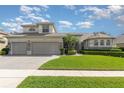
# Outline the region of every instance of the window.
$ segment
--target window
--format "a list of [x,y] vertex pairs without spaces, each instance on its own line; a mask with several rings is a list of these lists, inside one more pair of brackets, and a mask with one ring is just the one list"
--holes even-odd
[[29,31],[35,31],[35,29],[34,28],[30,28]]
[[100,45],[104,45],[104,40],[101,40],[100,43]]
[[49,32],[49,25],[43,25],[43,32]]
[[106,43],[106,45],[110,45],[110,40],[107,40]]
[[98,40],[94,40],[94,46],[98,46]]

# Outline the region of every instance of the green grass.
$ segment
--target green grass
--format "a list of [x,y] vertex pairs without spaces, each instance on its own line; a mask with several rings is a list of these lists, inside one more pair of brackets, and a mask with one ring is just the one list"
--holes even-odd
[[55,76],[31,76],[27,78],[19,85],[16,87],[23,88],[124,88],[124,77],[67,77],[57,76],[59,77]]
[[49,61],[46,63],[42,65],[41,66],[39,69],[68,69],[83,70],[124,70],[124,58],[116,57],[106,56],[90,55],[85,55],[81,56],[63,56],[57,59],[56,59]]

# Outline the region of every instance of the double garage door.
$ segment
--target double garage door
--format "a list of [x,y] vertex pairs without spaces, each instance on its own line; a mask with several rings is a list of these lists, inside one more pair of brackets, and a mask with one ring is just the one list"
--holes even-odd
[[[32,42],[29,47],[29,44],[28,46],[26,42],[16,42],[12,43],[12,47],[11,45],[12,49],[12,54],[15,55],[27,55],[27,51],[31,51],[31,55],[55,55],[60,54],[60,49],[59,51],[60,47],[60,43],[48,42],[49,43],[43,42]],[[31,50],[26,50],[29,49]]]

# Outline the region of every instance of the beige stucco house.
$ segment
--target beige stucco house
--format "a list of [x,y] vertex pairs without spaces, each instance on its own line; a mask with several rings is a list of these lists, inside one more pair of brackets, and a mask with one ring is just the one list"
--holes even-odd
[[57,33],[57,31],[53,23],[49,22],[41,22],[41,23],[25,25],[22,25],[23,29],[23,31],[22,33],[18,33],[12,34],[7,36],[9,44],[10,50],[10,55],[55,55],[60,54],[60,48],[63,48],[63,37],[67,35],[67,34],[71,34],[75,36],[79,39],[78,49],[93,49],[108,48],[112,48],[113,46],[113,42],[114,38],[106,34],[102,33],[85,34],[83,33]]
[[85,49],[109,49],[113,47],[116,47],[116,44],[114,43],[115,37],[113,37],[105,33],[101,32],[95,32],[97,33],[93,33],[89,35],[85,35],[85,37],[84,39],[82,35],[83,40],[82,43],[82,48]]
[[6,37],[7,33],[5,33],[1,28],[0,31],[0,50],[6,47],[8,43],[8,42]]
[[116,46],[120,48],[124,48],[124,34],[121,35],[116,37],[118,38],[115,39]]

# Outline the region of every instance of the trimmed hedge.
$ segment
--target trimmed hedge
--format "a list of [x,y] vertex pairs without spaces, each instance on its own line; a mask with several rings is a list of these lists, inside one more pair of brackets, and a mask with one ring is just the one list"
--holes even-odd
[[96,55],[100,55],[111,56],[120,57],[124,57],[124,52],[120,52],[112,51],[88,51],[82,50],[81,53],[84,54]]
[[110,49],[83,49],[86,51],[119,51],[119,52],[123,50],[119,48],[112,48]]
[[119,48],[123,51],[124,51],[124,47],[122,48],[123,47]]
[[76,54],[76,50],[72,49],[73,50],[68,50],[68,55],[75,55]]

